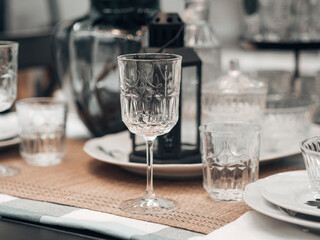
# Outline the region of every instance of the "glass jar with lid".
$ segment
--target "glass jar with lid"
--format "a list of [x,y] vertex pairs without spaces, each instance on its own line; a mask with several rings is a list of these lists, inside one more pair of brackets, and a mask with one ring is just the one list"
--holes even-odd
[[241,72],[239,68],[239,61],[233,58],[230,62],[230,68],[228,73],[220,77],[204,90],[202,95],[203,103],[202,110],[204,122],[223,121],[246,121],[261,124],[263,119],[264,111],[266,103],[267,93],[267,87],[265,83],[251,78]]

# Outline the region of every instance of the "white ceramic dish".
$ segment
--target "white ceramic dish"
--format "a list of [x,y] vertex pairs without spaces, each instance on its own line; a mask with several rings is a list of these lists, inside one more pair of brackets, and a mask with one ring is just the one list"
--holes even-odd
[[18,125],[17,116],[15,112],[10,112],[12,113],[2,114],[0,116],[0,142],[2,141],[6,141],[15,137],[18,136]]
[[17,135],[16,137],[2,141],[0,141],[0,148],[3,148],[11,146],[19,143],[20,141],[20,139]]
[[[246,188],[244,194],[244,201],[252,208],[258,212],[273,218],[286,222],[291,223],[309,228],[314,229],[320,230],[320,222],[317,222],[309,220],[301,219],[297,217],[291,216],[287,214],[280,211],[279,207],[267,201],[262,195],[262,189],[268,181],[267,179],[262,179],[250,184]],[[300,176],[307,173],[304,171],[291,171],[293,172],[288,172],[276,174],[277,177],[282,178],[286,178],[290,175],[295,176]]]
[[[86,142],[84,146],[84,150],[87,154],[96,159],[112,164],[119,166],[129,171],[140,174],[145,174],[146,169],[145,164],[129,162],[128,156],[131,151],[131,144],[130,139],[129,132],[125,131],[117,134],[108,135],[100,138],[91,139]],[[154,164],[154,174],[156,177],[175,178],[198,177],[202,175],[202,164]],[[99,146],[103,147],[104,151],[99,150]],[[106,151],[112,153],[107,155]]]
[[[140,174],[145,174],[145,164],[129,162],[128,156],[131,151],[131,142],[129,132],[125,131],[117,134],[107,135],[103,137],[90,139],[84,144],[84,151],[89,155],[95,159],[119,166],[129,171]],[[154,174],[156,177],[173,178],[189,178],[202,176],[202,163],[196,164],[154,164]],[[299,144],[298,146],[298,139],[296,145],[288,145],[288,149],[282,149],[278,152],[262,152],[260,158],[260,162],[266,162],[294,155],[300,153]],[[320,127],[313,124],[311,133],[314,135],[320,134]],[[105,151],[98,150],[100,145]],[[107,154],[104,152],[109,152],[112,154]]]
[[3,148],[11,146],[19,143],[20,141],[18,134],[18,123],[17,116],[15,112],[11,112],[9,113],[0,115],[0,148]]
[[287,209],[306,214],[320,217],[320,211],[317,207],[311,206],[306,204],[307,201],[315,201],[315,194],[311,192],[310,187],[309,180],[306,172],[304,170],[303,172],[299,171],[300,172],[269,176],[265,181],[266,183],[262,189],[262,193],[263,197],[272,203]]

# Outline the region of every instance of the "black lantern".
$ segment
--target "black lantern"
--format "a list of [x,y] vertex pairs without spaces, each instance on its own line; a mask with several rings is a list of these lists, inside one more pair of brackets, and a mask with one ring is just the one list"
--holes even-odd
[[[184,47],[184,24],[178,14],[174,13],[163,13],[159,12],[153,19],[149,25],[149,47],[142,50],[145,52],[157,52],[177,54],[182,56],[182,72],[179,116],[179,120],[175,127],[167,134],[157,137],[154,146],[154,163],[170,164],[179,163],[198,163],[201,161],[200,152],[200,137],[198,129],[201,119],[201,60],[193,49]],[[133,151],[129,157],[131,162],[146,162],[145,156],[146,152],[144,140],[131,133]]]

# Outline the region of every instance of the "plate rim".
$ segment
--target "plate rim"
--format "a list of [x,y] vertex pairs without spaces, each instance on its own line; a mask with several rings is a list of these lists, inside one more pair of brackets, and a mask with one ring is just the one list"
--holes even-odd
[[[268,177],[266,178],[260,179],[257,181],[253,183],[248,184],[245,189],[244,196],[244,202],[250,207],[256,211],[262,214],[273,218],[282,221],[290,223],[309,228],[319,230],[320,228],[320,223],[309,220],[302,219],[280,212],[276,205],[273,204],[264,199],[261,192],[261,189],[264,183]],[[257,200],[253,200],[248,193],[248,192],[252,194],[254,193],[254,197],[258,199],[258,203],[254,202]],[[293,171],[283,172],[285,173],[289,173],[305,171],[306,170],[296,170],[298,171]],[[265,201],[261,209],[261,202]],[[270,204],[276,209],[273,210],[271,206],[267,205]],[[275,175],[284,174],[282,173],[277,173],[279,174],[275,174]],[[276,210],[277,208],[277,211],[273,211]]]
[[[93,153],[90,149],[91,146],[90,146],[95,139],[90,139],[84,144],[83,149],[88,155],[98,160],[112,164],[128,167],[133,166],[131,167],[141,168],[145,169],[146,164],[144,163],[123,162],[119,161],[113,160],[110,158],[107,159],[102,157],[98,154]],[[153,167],[162,169],[161,168],[165,169],[169,167],[170,168],[179,168],[183,166],[185,168],[202,168],[202,163],[186,164],[155,164],[154,162]]]
[[[158,178],[173,179],[184,179],[197,178],[202,176],[202,163],[198,164],[153,164],[154,168],[154,176]],[[95,138],[87,140],[82,149],[90,156],[97,160],[117,166],[122,168],[130,172],[141,175],[146,175],[146,163],[137,163],[118,161],[110,157],[105,157],[105,155],[97,150],[93,150],[99,145],[99,141],[105,137]]]
[[0,116],[1,121],[10,121],[12,124],[12,120],[15,121],[16,124],[13,125],[11,124],[9,129],[12,130],[1,136],[0,137],[0,142],[8,142],[12,140],[12,139],[16,139],[19,134],[18,129],[18,119],[16,111],[12,111],[1,115]]
[[[268,201],[276,205],[296,212],[305,214],[313,216],[320,217],[320,209],[318,213],[311,210],[315,210],[316,209],[310,207],[306,208],[301,207],[297,206],[294,206],[290,203],[286,203],[282,201],[275,199],[269,195],[270,191],[270,189],[269,188],[275,184],[279,185],[279,181],[280,181],[277,177],[271,176],[265,180],[269,183],[264,185],[261,190],[262,196]],[[303,181],[308,183],[309,181],[308,177],[307,172],[303,172],[303,173],[304,174],[300,173],[297,174],[296,179]],[[290,175],[291,178],[296,177],[294,176]],[[287,180],[290,182],[290,179]]]
[[[112,158],[107,158],[99,156],[99,154],[96,154],[90,150],[90,146],[93,145],[98,146],[97,142],[98,142],[107,137],[111,137],[113,135],[119,134],[123,133],[123,132],[119,132],[121,133],[112,134],[94,138],[88,139],[85,143],[83,147],[83,150],[90,156],[98,160],[112,164],[128,167],[133,166],[131,167],[141,168],[145,167],[145,163],[141,163],[123,162],[110,159]],[[296,155],[300,153],[300,151],[297,143],[297,148],[296,150],[289,153],[285,153],[276,155],[271,155],[273,156],[262,158],[264,159],[259,158],[259,163],[262,163],[270,161],[274,161],[278,159]],[[153,163],[154,168],[174,168],[178,167],[189,168],[200,168],[202,167],[202,163],[187,164],[157,164]],[[317,126],[319,129],[320,131],[320,126]],[[124,131],[124,132],[128,132],[129,131]]]
[[3,148],[18,144],[19,142],[20,144],[20,138],[18,135],[10,139],[4,140],[1,141],[0,139],[0,148]]

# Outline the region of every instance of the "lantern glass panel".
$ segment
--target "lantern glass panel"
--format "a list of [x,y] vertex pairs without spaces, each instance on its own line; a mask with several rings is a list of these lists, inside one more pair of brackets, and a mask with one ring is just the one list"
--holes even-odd
[[197,93],[198,85],[197,74],[197,70],[195,66],[191,66],[189,67],[184,67],[182,70],[182,85],[181,92],[182,96],[181,103],[181,141],[183,144],[183,148],[192,150],[197,148],[197,131],[198,127],[197,118]]
[[143,137],[136,135],[138,136],[134,136],[135,138],[135,150],[138,151],[145,151],[146,149],[145,142],[143,138]]

